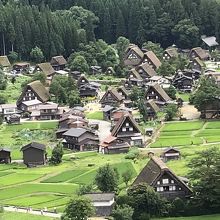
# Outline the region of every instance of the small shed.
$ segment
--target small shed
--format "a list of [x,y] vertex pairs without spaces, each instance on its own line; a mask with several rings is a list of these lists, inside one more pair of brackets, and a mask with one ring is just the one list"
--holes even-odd
[[145,134],[149,136],[153,136],[152,135],[154,131],[154,129],[152,128],[146,128],[145,130]]
[[18,114],[14,114],[6,118],[7,123],[10,124],[20,124],[20,119],[22,117]]
[[110,216],[112,212],[115,203],[114,196],[115,198],[115,194],[113,193],[88,193],[90,194],[85,194],[86,197],[90,199],[94,208],[95,208],[96,216]]
[[30,69],[30,63],[26,62],[22,63],[17,63],[13,65],[13,70],[14,70],[19,73],[23,73],[21,72],[25,73],[28,73]]
[[162,158],[164,162],[166,162],[170,160],[177,160],[179,159],[181,155],[180,156],[180,152],[179,150],[172,147],[165,149],[161,155],[161,159]]
[[11,150],[4,148],[0,148],[0,163],[7,163],[5,164],[11,163]]
[[23,153],[23,160],[24,164],[28,166],[28,167],[40,165],[45,165],[47,163],[47,159],[46,146],[43,144],[35,142],[32,142],[22,147],[21,150]]

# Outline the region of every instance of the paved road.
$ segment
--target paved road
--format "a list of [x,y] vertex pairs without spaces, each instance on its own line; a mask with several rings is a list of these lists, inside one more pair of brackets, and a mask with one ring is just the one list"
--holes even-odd
[[12,206],[7,206],[9,207],[3,207],[5,211],[13,212],[26,213],[36,215],[41,215],[49,217],[56,218],[60,219],[61,215],[62,214],[57,213],[47,212],[43,211],[43,212],[35,210],[29,210],[27,213],[27,209],[17,208],[16,208]]

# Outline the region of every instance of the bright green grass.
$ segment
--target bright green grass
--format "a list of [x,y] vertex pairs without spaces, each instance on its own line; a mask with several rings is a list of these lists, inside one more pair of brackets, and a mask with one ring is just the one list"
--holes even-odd
[[3,186],[13,185],[15,184],[27,182],[35,180],[43,176],[40,174],[26,174],[18,173],[14,173],[12,174],[6,176],[8,177],[0,177],[0,184],[1,188]]
[[86,113],[87,120],[88,119],[94,119],[99,120],[103,120],[103,112],[99,111],[96,112],[88,113]]
[[162,131],[189,131],[201,129],[204,123],[205,122],[200,121],[197,121],[193,122],[178,122],[170,123],[166,123]]
[[220,121],[213,121],[211,122],[207,122],[206,129],[220,129]]
[[153,219],[156,220],[218,220],[220,219],[220,215],[203,215],[205,216],[201,216],[185,217],[179,217],[167,218]]
[[178,97],[182,98],[184,102],[188,102],[189,101],[190,93],[178,93],[177,96]]
[[42,182],[47,183],[55,183],[64,182],[74,178],[75,177],[76,177],[80,175],[81,175],[87,171],[89,170],[82,169],[84,170],[77,169],[79,170],[73,170],[65,171],[57,175],[42,181]]
[[42,216],[33,215],[29,214],[10,212],[5,212],[1,214],[0,215],[0,220],[31,220],[29,219],[34,220],[55,220],[55,218],[53,218]]
[[8,200],[4,202],[7,205],[23,206],[28,207],[26,206],[31,206],[31,208],[34,204],[36,206],[43,203],[55,201],[63,198],[62,196],[52,195],[33,195],[29,196],[18,198]]
[[0,172],[0,177],[1,177],[11,174],[11,172]]
[[179,146],[189,145],[202,144],[203,142],[201,138],[197,137],[192,137],[176,136],[170,136],[166,138],[160,138],[155,142],[152,144],[151,145],[152,148],[161,147]]
[[7,188],[4,188],[0,189],[0,201],[7,199],[15,198],[16,197],[25,195],[39,193],[58,194],[58,193],[63,194],[69,195],[75,193],[78,188],[78,186],[73,184],[46,184],[40,183],[42,184],[27,184],[19,185]]

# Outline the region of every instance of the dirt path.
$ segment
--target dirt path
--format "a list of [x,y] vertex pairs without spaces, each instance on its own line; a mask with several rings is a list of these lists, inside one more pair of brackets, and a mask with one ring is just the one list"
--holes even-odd
[[189,120],[198,119],[200,118],[200,112],[198,112],[198,110],[192,105],[188,105],[190,104],[185,102],[183,105],[183,107],[181,109],[181,113],[183,118],[185,118]]

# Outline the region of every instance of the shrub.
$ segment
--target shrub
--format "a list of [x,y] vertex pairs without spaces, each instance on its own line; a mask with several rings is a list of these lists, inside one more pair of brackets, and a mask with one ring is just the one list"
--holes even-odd
[[132,147],[134,148],[131,148],[127,154],[126,153],[125,159],[132,159],[133,160],[139,157],[140,153],[138,149],[139,148]]

